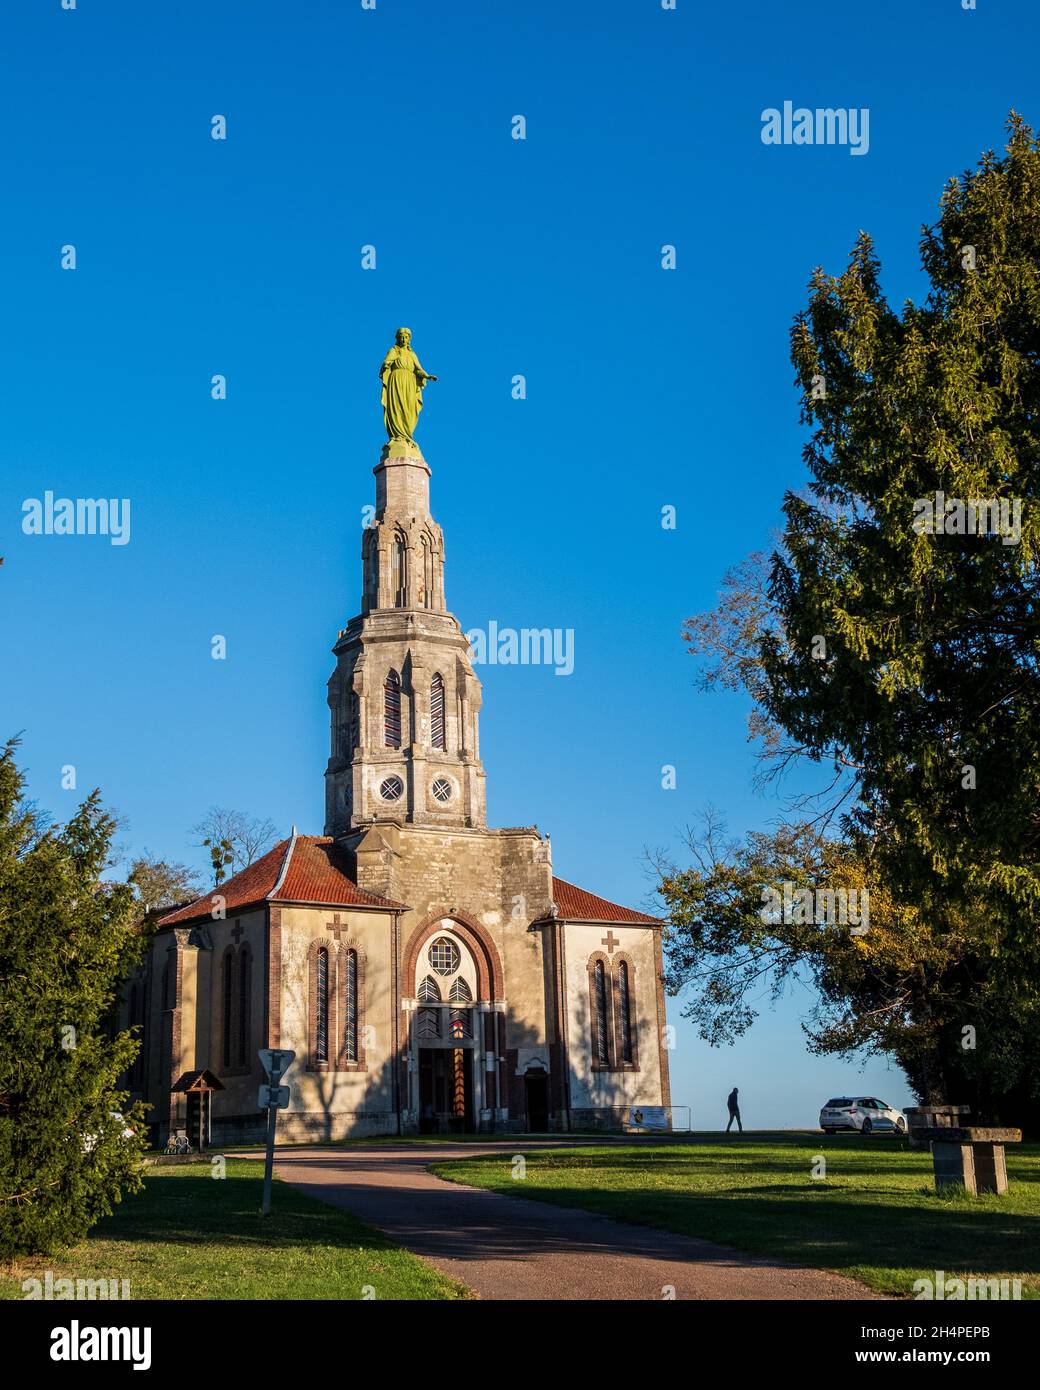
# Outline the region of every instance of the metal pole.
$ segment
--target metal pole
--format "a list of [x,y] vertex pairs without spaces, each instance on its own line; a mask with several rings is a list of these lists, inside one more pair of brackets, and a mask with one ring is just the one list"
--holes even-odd
[[[277,1118],[277,1107],[271,1103],[268,1108],[268,1126],[263,1193],[261,1215],[266,1216],[270,1214],[276,1122]],[[272,1070],[269,1077],[271,1092],[280,1084],[280,1072]]]

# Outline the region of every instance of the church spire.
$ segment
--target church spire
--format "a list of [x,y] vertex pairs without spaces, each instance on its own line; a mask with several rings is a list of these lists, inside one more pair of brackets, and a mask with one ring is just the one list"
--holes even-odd
[[346,838],[374,822],[480,828],[486,826],[485,776],[479,756],[480,683],[471,664],[467,639],[445,603],[443,533],[429,512],[429,468],[415,440],[390,437],[375,468],[376,506],[374,519],[362,534],[362,612],[343,630],[333,650],[338,662],[327,687],[332,729],[331,754],[326,772],[326,834]]

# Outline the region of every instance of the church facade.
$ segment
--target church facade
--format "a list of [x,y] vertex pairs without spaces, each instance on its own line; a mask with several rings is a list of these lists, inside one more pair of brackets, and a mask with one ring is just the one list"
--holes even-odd
[[414,441],[393,439],[376,466],[376,518],[363,535],[362,611],[339,634],[328,692],[332,747],[325,775],[325,834],[294,834],[212,892],[161,917],[145,960],[128,984],[121,1022],[139,1028],[144,1045],[127,1085],[151,1107],[160,1140],[180,1130],[196,1136],[201,1122],[215,1144],[259,1138],[267,1122],[258,1105],[260,1047],[293,1048],[289,1106],[279,1115],[279,1135],[292,1140],[425,1132],[559,1131],[628,1126],[635,1108],[666,1124],[670,1106],[660,922],[555,877],[549,840],[532,827],[489,829],[479,738],[481,688],[460,623],[445,607],[443,534],[429,512],[429,468]]

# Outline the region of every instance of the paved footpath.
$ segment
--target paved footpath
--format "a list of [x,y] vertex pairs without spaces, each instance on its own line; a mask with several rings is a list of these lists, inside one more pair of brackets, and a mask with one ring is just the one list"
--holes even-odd
[[498,1151],[506,1155],[561,1145],[552,1143],[458,1144],[444,1144],[348,1146],[342,1149],[314,1147],[280,1151],[275,1164],[279,1177],[322,1202],[347,1209],[489,1300],[658,1300],[669,1296],[689,1300],[863,1299],[879,1297],[863,1285],[835,1273],[792,1266],[781,1261],[753,1256],[699,1239],[632,1225],[583,1211],[498,1194],[443,1181],[425,1170],[430,1163]]

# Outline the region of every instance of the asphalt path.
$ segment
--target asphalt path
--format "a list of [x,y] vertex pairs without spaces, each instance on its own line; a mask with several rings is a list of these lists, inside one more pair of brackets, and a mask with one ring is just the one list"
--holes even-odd
[[865,1286],[838,1274],[748,1254],[707,1241],[622,1222],[573,1208],[505,1196],[439,1179],[426,1170],[431,1163],[497,1151],[507,1155],[568,1146],[556,1142],[444,1143],[357,1145],[284,1149],[276,1155],[278,1177],[321,1201],[350,1211],[488,1300],[854,1300],[880,1297]]

